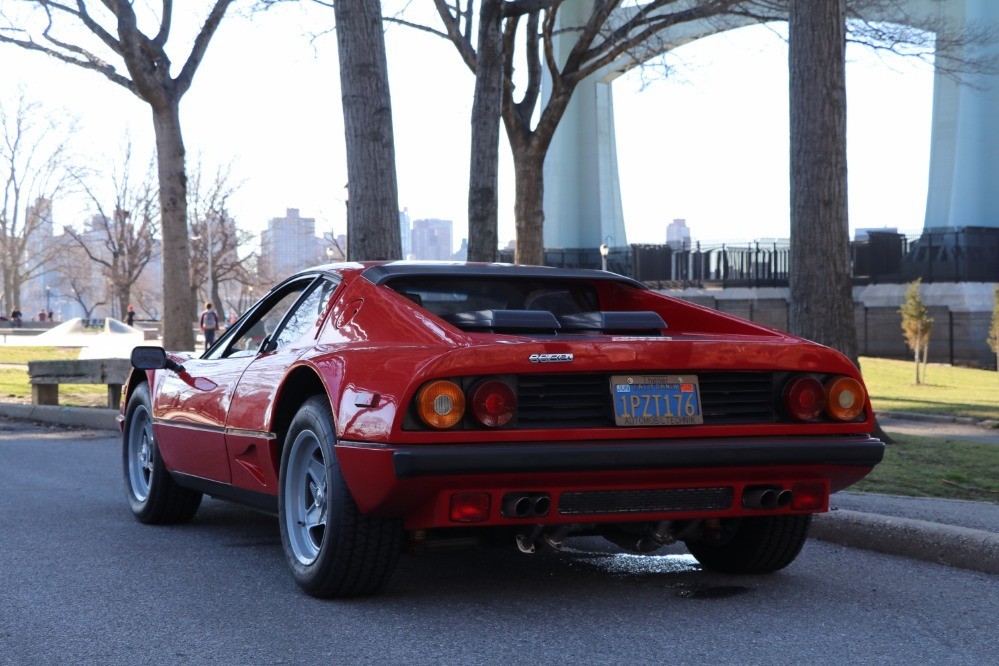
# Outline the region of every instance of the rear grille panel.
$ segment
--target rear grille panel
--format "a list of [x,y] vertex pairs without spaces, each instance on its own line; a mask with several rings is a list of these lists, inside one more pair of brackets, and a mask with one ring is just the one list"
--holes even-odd
[[731,507],[734,493],[732,487],[713,487],[705,488],[596,491],[563,493],[559,500],[558,513],[564,515],[632,514],[639,513],[660,513],[717,510],[724,510]]
[[[518,376],[518,428],[597,427],[615,427],[610,387],[610,374],[536,374]],[[721,424],[771,423],[777,420],[774,385],[775,375],[768,372],[736,372],[732,373],[698,373],[704,425]]]

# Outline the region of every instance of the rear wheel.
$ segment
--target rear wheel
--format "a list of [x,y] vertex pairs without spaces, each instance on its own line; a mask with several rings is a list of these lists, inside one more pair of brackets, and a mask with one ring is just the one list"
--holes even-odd
[[326,396],[316,396],[305,402],[292,421],[282,453],[279,496],[279,522],[283,548],[296,583],[310,595],[324,598],[359,596],[373,593],[386,583],[396,565],[401,547],[402,529],[400,520],[364,515],[358,510],[340,470],[334,451],[335,439],[332,414]]
[[684,541],[688,549],[705,568],[725,573],[742,574],[755,574],[770,573],[786,567],[798,556],[806,540],[811,519],[810,513],[805,515],[775,516],[733,519],[729,521],[723,521],[720,532],[714,535],[718,539],[703,539]]
[[130,507],[135,517],[141,522],[149,524],[166,524],[186,522],[194,516],[200,505],[203,494],[178,486],[165,467],[153,434],[149,392],[147,383],[141,383],[134,391],[128,402],[123,434],[123,467],[126,495]]

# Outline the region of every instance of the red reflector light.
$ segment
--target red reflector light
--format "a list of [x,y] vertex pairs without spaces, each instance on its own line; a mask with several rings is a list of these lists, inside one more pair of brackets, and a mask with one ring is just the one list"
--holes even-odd
[[501,427],[509,422],[514,416],[516,409],[516,396],[511,388],[504,382],[497,380],[486,380],[479,384],[474,390],[472,398],[472,410],[476,419],[485,426],[494,428]]
[[826,395],[825,388],[819,380],[810,376],[799,376],[791,381],[787,386],[784,392],[784,404],[790,415],[799,420],[810,421],[817,419],[823,412],[826,406]]
[[490,495],[485,493],[452,494],[450,505],[450,521],[455,522],[480,522],[485,521],[489,518],[490,506]]
[[828,497],[826,487],[823,483],[811,482],[794,484],[793,489],[792,509],[803,510],[822,510],[826,505]]

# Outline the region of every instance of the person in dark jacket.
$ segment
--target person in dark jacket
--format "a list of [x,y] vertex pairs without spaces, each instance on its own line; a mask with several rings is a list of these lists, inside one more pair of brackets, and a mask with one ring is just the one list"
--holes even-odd
[[129,327],[134,326],[135,314],[134,307],[131,305],[129,305],[127,310],[126,317],[126,323]]
[[205,303],[205,310],[201,313],[200,324],[201,330],[204,335],[206,351],[214,342],[219,326],[218,314],[213,310],[211,302]]

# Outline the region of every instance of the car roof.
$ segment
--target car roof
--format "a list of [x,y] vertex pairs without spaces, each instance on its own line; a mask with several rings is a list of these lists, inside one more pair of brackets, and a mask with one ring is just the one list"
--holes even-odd
[[612,282],[624,284],[641,289],[647,289],[645,285],[630,278],[609,272],[587,269],[558,268],[543,266],[521,265],[493,263],[435,262],[399,262],[367,264],[361,273],[361,277],[376,285],[382,285],[395,278],[404,277],[430,278],[439,277],[458,278],[540,279],[553,280],[563,279]]

